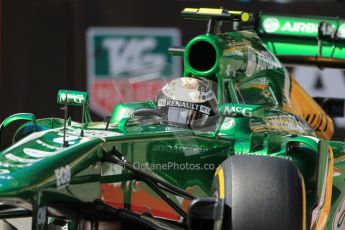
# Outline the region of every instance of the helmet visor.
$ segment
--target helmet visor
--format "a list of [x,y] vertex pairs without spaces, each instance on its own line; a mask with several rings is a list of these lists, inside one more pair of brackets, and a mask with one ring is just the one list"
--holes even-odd
[[217,100],[213,89],[215,88],[213,82],[189,77],[184,77],[182,78],[175,79],[165,85],[157,99],[158,107],[164,111],[168,118],[169,123],[179,125],[187,125],[191,127],[201,127],[205,125],[209,117],[214,116],[217,104]]

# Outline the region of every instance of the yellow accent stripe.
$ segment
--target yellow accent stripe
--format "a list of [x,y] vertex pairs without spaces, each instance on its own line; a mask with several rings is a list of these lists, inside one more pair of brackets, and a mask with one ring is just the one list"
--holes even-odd
[[198,12],[198,13],[205,14],[210,14],[221,15],[223,13],[223,9],[207,8],[200,8]]
[[221,166],[219,166],[216,171],[216,173],[215,173],[218,178],[219,188],[219,197],[220,199],[224,199],[225,195],[224,184],[224,174],[223,170]]
[[186,8],[181,12],[184,13],[190,13],[198,15],[198,14],[203,15],[201,14],[208,15],[232,15],[239,15],[241,16],[241,20],[242,22],[246,22],[249,21],[250,17],[250,14],[246,12],[240,11],[229,11],[219,8]]
[[243,13],[242,11],[228,11],[232,14],[236,14],[239,15]]
[[332,147],[328,147],[328,151],[330,159],[329,165],[327,178],[326,181],[326,191],[324,205],[322,209],[321,208],[319,218],[317,221],[314,228],[311,229],[316,230],[323,230],[325,229],[330,210],[331,204],[332,189],[333,177],[334,159],[333,152],[331,148]]
[[184,12],[197,13],[198,12],[198,8],[186,8],[182,11]]

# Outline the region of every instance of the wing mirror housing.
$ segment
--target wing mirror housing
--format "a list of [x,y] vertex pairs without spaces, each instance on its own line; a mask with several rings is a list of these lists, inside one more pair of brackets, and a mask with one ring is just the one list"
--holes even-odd
[[57,96],[57,103],[60,104],[65,104],[66,97],[68,105],[79,106],[81,106],[88,105],[89,101],[89,96],[87,92],[74,91],[68,90],[59,90]]
[[[57,103],[60,104],[67,106],[78,106],[82,107],[83,111],[82,112],[82,123],[86,123],[91,122],[91,118],[89,108],[89,96],[88,92],[75,91],[69,90],[59,90],[57,96]],[[67,119],[67,117],[64,118]]]
[[228,103],[222,105],[218,107],[218,112],[221,116],[226,117],[240,117],[259,118],[263,118],[264,116],[264,107],[260,105],[239,104],[238,104]]

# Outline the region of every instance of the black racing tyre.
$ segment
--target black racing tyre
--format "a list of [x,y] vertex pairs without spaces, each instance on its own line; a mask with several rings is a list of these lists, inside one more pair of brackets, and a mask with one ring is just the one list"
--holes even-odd
[[228,158],[223,162],[217,170],[214,182],[214,191],[217,196],[224,199],[225,204],[222,225],[222,229],[243,230],[296,230],[303,229],[305,222],[305,194],[303,178],[294,165],[289,161],[284,159],[272,157],[244,155],[237,155]]

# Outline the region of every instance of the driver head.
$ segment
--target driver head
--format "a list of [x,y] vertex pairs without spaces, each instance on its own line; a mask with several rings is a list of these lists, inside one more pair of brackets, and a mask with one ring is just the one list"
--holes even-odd
[[217,100],[215,92],[215,83],[209,80],[189,77],[183,77],[172,80],[163,87],[157,98],[158,109],[162,110],[167,116],[169,124],[176,126],[187,127],[195,129],[199,129],[208,126],[213,125],[211,121],[215,119],[217,104]]

